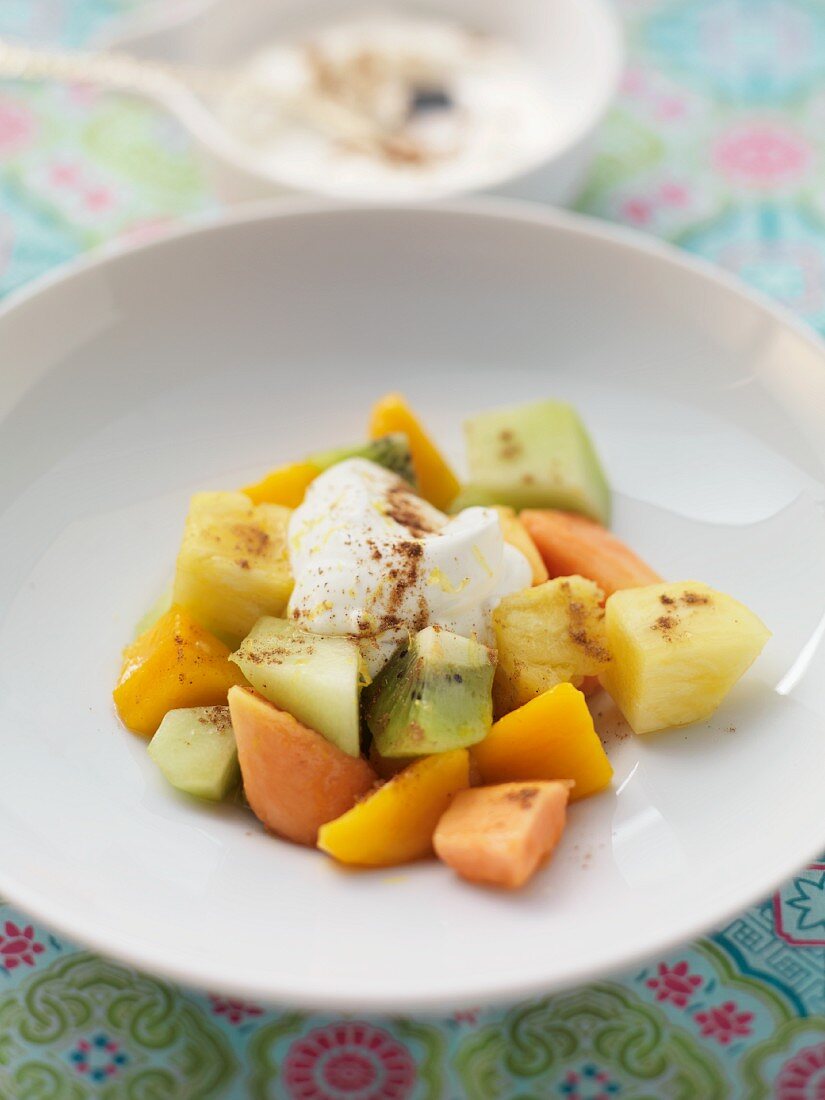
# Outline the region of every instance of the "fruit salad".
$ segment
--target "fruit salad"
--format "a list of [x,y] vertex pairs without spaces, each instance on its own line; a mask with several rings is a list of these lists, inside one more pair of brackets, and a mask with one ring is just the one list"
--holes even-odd
[[695,580],[667,581],[608,530],[612,495],[596,449],[576,409],[555,399],[481,413],[465,423],[468,477],[461,482],[401,395],[388,395],[372,408],[367,443],[309,454],[236,491],[197,493],[190,502],[172,586],[144,617],[125,653],[113,700],[125,727],[150,739],[148,753],[173,788],[205,800],[241,799],[270,833],[357,867],[386,867],[434,856],[468,881],[512,889],[526,884],[561,842],[569,807],[610,787],[613,770],[592,718],[589,697],[607,690],[633,733],[642,736],[707,720],[760,653],[770,634],[758,617],[734,598]]

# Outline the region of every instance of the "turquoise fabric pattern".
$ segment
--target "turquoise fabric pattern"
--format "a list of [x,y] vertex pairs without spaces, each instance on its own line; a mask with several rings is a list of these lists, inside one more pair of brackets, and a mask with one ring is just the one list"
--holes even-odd
[[[728,924],[634,972],[516,1006],[466,1010],[444,1018],[329,1018],[176,987],[65,942],[13,906],[0,902],[0,1100],[243,1100],[728,1100],[825,1100],[825,854],[776,892]],[[576,203],[579,210],[659,236],[731,270],[825,332],[825,4],[820,0],[620,0],[628,34],[629,60],[618,101],[602,133],[598,158]],[[191,149],[179,126],[149,106],[85,88],[0,84],[0,293],[7,293],[95,245],[144,240],[216,208]],[[136,0],[2,0],[0,34],[77,46],[136,4]]]

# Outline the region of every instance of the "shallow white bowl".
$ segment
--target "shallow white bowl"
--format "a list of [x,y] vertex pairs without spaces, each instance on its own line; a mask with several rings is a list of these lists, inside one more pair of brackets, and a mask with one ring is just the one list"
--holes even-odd
[[[544,148],[533,161],[516,169],[504,164],[499,172],[480,173],[475,185],[461,190],[488,191],[559,204],[570,199],[581,184],[593,156],[595,133],[616,93],[623,62],[622,31],[612,0],[396,0],[388,5],[393,10],[443,18],[486,31],[513,43],[546,74],[554,101],[553,124]],[[150,58],[157,58],[212,68],[239,65],[279,36],[291,36],[380,6],[355,0],[278,0],[278,4],[254,0],[178,0],[177,4],[161,0],[108,32],[100,44]],[[245,145],[230,138],[193,99],[176,97],[175,107],[195,137],[214,186],[222,200],[232,202],[296,192],[296,182],[263,169]],[[321,197],[353,197],[331,173],[312,181],[306,180],[301,190]],[[456,188],[444,189],[441,198],[459,193]],[[372,193],[369,201],[393,198]]]
[[[18,298],[0,316],[0,548],[0,724],[3,768],[1,892],[67,934],[110,954],[190,983],[266,999],[325,1007],[414,1009],[521,996],[588,979],[688,939],[764,894],[825,845],[822,792],[825,763],[822,638],[825,607],[825,354],[808,332],[704,266],[625,232],[568,216],[482,203],[453,208],[250,212],[113,258],[84,262]],[[362,436],[369,404],[380,392],[401,386],[457,460],[462,416],[486,406],[552,395],[575,401],[594,433],[616,491],[616,529],[668,577],[704,579],[751,604],[775,632],[762,658],[710,723],[641,740],[623,735],[607,703],[601,720],[617,775],[613,789],[574,807],[559,853],[528,889],[514,896],[473,889],[433,862],[377,874],[344,872],[321,855],[271,839],[241,808],[202,805],[175,795],[152,766],[143,741],[119,727],[110,700],[120,647],[169,574],[190,492],[241,484],[277,462]]]

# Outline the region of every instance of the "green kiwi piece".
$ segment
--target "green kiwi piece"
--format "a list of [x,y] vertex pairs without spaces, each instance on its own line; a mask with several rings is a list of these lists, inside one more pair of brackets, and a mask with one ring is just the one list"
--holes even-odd
[[495,662],[494,651],[477,642],[432,625],[413,637],[399,651],[364,693],[366,722],[380,756],[389,758],[421,756],[473,745],[485,738],[492,725],[492,684]]
[[403,433],[393,433],[360,445],[332,449],[314,453],[308,456],[306,461],[324,470],[347,459],[359,457],[371,461],[392,471],[407,481],[411,486],[416,487],[416,479],[411,450],[407,436]]

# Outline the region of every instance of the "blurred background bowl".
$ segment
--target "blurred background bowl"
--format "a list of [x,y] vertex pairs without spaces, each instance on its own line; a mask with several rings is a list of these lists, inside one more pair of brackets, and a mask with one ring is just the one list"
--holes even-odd
[[[437,197],[448,197],[462,191],[482,191],[562,205],[576,194],[593,156],[595,134],[616,93],[623,64],[622,28],[609,0],[417,0],[398,0],[386,6],[402,14],[445,19],[506,39],[541,69],[554,100],[553,124],[541,153],[515,172],[503,165],[499,174],[480,176],[478,186],[444,189]],[[142,57],[209,67],[236,66],[276,38],[301,34],[345,17],[365,13],[363,0],[182,0],[170,4],[165,0],[120,23],[99,45],[128,51]],[[231,202],[295,193],[295,188],[257,163],[238,143],[224,142],[204,111],[202,120],[196,115],[188,120],[219,199]],[[329,198],[340,197],[334,177],[329,176],[304,189],[312,194]]]

